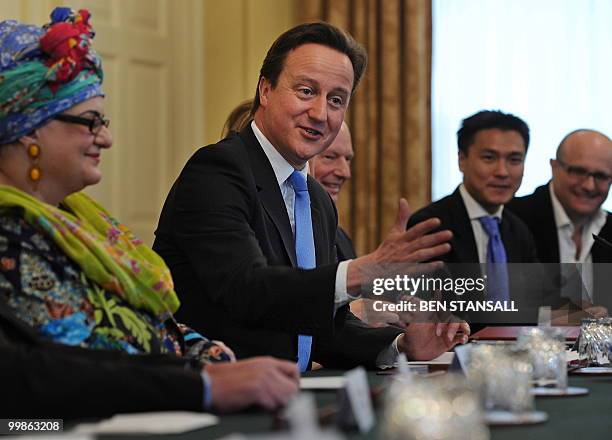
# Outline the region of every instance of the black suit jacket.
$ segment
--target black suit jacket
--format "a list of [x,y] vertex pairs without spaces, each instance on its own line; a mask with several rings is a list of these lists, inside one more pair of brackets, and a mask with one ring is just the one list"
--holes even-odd
[[198,150],[189,160],[172,188],[164,206],[156,233],[154,248],[165,260],[171,271],[182,305],[177,314],[179,319],[212,338],[222,340],[234,349],[239,358],[265,354],[293,360],[297,357],[297,334],[314,334],[312,359],[326,366],[349,367],[359,364],[374,366],[377,354],[392,341],[399,331],[388,329],[369,329],[343,307],[334,315],[334,297],[337,260],[334,244],[337,226],[337,215],[332,200],[314,179],[308,178],[317,268],[310,270],[297,269],[294,241],[285,205],[272,167],[249,125],[241,133],[232,135],[216,144]]
[[338,261],[343,261],[357,258],[357,256],[351,239],[349,235],[340,227],[338,227],[336,235],[336,250],[337,248]]
[[[474,278],[481,277],[484,269],[479,263],[479,258],[475,239],[468,213],[458,188],[453,193],[417,211],[409,220],[409,227],[434,216],[441,220],[440,230],[450,229],[454,235],[450,242],[451,248],[450,252],[436,259],[452,265],[447,268],[452,276]],[[537,318],[537,306],[547,304],[550,300],[548,290],[539,284],[535,285],[533,280],[541,278],[541,271],[538,264],[525,264],[520,266],[508,265],[511,297],[517,304],[521,313],[496,314],[492,313],[472,313],[461,316],[473,323],[487,324],[502,323],[533,323]],[[508,263],[537,263],[533,238],[527,226],[515,215],[504,208],[500,225],[500,232],[506,252]],[[473,325],[473,331],[481,327]],[[472,299],[477,298],[473,296],[461,299]]]
[[[514,199],[506,206],[513,212],[522,219],[532,232],[535,239],[538,259],[544,263],[560,263],[560,256],[559,245],[553,207],[548,184],[539,187],[530,195]],[[612,306],[612,302],[606,292],[612,284],[612,275],[606,264],[595,264],[593,273],[595,290],[594,297],[595,302],[608,307]],[[612,249],[595,241],[592,247],[591,252],[593,263],[612,263]],[[598,235],[607,240],[612,242],[612,215],[608,212],[606,222]]]
[[33,329],[15,317],[0,298],[0,386],[2,390],[0,401],[0,413],[3,417],[18,418],[61,418],[66,420],[80,418],[105,417],[121,412],[178,410],[198,411],[203,408],[203,386],[199,372],[185,367],[185,361],[171,356],[156,356],[128,355],[121,352],[84,349],[41,341]]

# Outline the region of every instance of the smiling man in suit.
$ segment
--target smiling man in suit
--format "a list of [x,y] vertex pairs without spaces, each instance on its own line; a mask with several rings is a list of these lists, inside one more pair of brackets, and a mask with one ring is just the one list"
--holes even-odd
[[380,263],[416,262],[431,259],[449,250],[450,231],[427,234],[440,225],[438,220],[429,220],[406,231],[408,209],[405,201],[401,201],[396,224],[377,250],[349,262],[338,263],[334,245],[337,226],[337,216],[332,200],[322,187],[307,174],[307,161],[327,148],[337,135],[352,94],[366,66],[366,52],[346,33],[326,23],[311,23],[297,26],[280,36],[271,47],[262,66],[252,112],[254,120],[241,132],[196,152],[183,169],[164,204],[153,248],[167,261],[182,302],[178,317],[206,335],[230,344],[239,358],[266,354],[297,361],[301,371],[308,369],[312,360],[329,367],[346,368],[361,364],[370,367],[393,361],[400,350],[413,358],[433,358],[466,338],[469,328],[463,323],[409,325],[406,330],[387,328],[369,329],[348,311],[349,294],[355,293],[368,281],[367,269]]
[[526,223],[534,234],[538,258],[542,263],[580,263],[582,275],[581,298],[573,297],[574,302],[582,302],[585,308],[590,308],[590,304],[602,304],[609,308],[612,304],[611,295],[606,293],[612,281],[607,267],[600,263],[612,263],[612,249],[604,244],[594,242],[593,233],[612,242],[612,215],[601,208],[607,197],[612,179],[612,142],[609,137],[597,131],[586,129],[578,129],[565,136],[559,145],[555,159],[550,160],[553,178],[547,185],[540,186],[531,195],[515,199],[507,206]]
[[521,183],[523,175],[525,158],[529,142],[529,130],[527,124],[518,117],[498,111],[481,111],[464,120],[458,133],[458,157],[459,167],[463,174],[463,182],[452,194],[441,199],[416,212],[411,218],[409,224],[414,224],[425,219],[437,217],[442,221],[441,227],[452,230],[451,251],[440,258],[447,263],[487,263],[491,233],[489,228],[498,231],[506,256],[506,262],[533,262],[535,257],[535,248],[529,230],[517,216],[504,209],[504,205],[511,200]]

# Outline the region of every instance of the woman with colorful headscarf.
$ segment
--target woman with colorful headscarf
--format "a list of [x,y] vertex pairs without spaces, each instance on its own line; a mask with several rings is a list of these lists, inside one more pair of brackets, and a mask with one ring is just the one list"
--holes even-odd
[[[103,75],[100,59],[91,46],[93,34],[89,14],[85,9],[75,13],[67,8],[58,8],[52,12],[51,23],[42,28],[9,21],[0,23],[0,201],[0,291],[16,315],[38,330],[43,337],[54,342],[91,348],[104,348],[136,353],[185,353],[182,332],[172,318],[179,305],[170,274],[163,260],[93,200],[80,191],[86,186],[95,184],[102,178],[98,166],[103,151],[113,145],[108,120],[104,115],[104,101],[101,86]],[[194,349],[213,360],[229,360],[221,348],[190,332],[187,339]]]
[[[0,26],[0,182],[0,250],[0,290],[17,316],[39,330],[44,337],[55,342],[92,348],[116,349],[132,353],[183,353],[181,333],[171,317],[179,305],[169,272],[161,259],[93,200],[79,191],[101,180],[99,165],[102,152],[113,144],[108,121],[104,114],[104,101],[101,86],[103,75],[100,59],[90,45],[93,34],[88,11],[74,12],[67,8],[57,8],[51,16],[52,22],[43,28],[6,20]],[[220,359],[229,359],[222,352],[207,348]]]

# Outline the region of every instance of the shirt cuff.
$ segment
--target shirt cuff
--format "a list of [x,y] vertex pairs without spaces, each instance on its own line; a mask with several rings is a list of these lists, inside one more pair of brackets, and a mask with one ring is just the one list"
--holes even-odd
[[398,342],[399,337],[404,333],[400,333],[387,348],[383,349],[378,355],[376,361],[376,366],[379,368],[388,368],[393,366],[396,362],[399,355]]
[[208,373],[203,368],[201,371],[201,376],[203,384],[203,408],[205,411],[211,409],[212,403],[212,382]]
[[347,287],[348,265],[352,260],[346,260],[339,263],[337,269],[335,283],[335,310],[350,302],[351,301],[360,297],[359,295],[355,296],[348,294]]

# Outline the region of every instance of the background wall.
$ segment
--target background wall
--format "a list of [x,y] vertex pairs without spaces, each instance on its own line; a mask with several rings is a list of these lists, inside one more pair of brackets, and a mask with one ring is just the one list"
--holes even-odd
[[261,64],[272,42],[283,32],[296,24],[295,2],[291,0],[227,0],[221,1],[209,0],[204,2],[204,42],[205,64],[204,79],[205,143],[212,143],[218,140],[227,115],[241,101],[254,97]]

